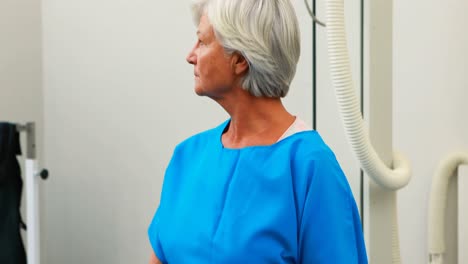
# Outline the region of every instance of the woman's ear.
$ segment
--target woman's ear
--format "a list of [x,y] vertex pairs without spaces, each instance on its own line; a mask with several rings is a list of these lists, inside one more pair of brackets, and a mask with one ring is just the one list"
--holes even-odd
[[248,62],[242,54],[235,52],[232,57],[233,65],[234,72],[238,75],[244,75],[248,70],[249,66]]

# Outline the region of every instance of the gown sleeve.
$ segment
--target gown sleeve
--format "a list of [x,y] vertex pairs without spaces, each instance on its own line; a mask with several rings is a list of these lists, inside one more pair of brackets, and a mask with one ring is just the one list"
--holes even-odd
[[174,150],[173,154],[167,168],[166,169],[162,188],[159,205],[149,226],[148,231],[148,237],[153,250],[158,259],[163,263],[167,263],[161,243],[160,238],[161,229],[165,225],[160,222],[164,221],[165,209],[165,201],[172,198],[168,197],[174,193],[173,187],[174,177],[170,177],[175,174],[174,171],[177,162],[178,156],[178,150],[177,146]]
[[148,229],[148,236],[153,250],[158,259],[163,263],[167,263],[166,262],[161,245],[159,238],[159,226],[160,228],[159,222],[158,211],[159,213],[159,208],[158,208]]
[[318,264],[332,263],[337,264],[360,264],[367,263],[367,259],[361,224],[358,210],[347,180],[334,156],[333,158],[325,158],[313,161],[307,168],[309,179],[305,192],[305,198],[299,233],[299,256],[301,264],[311,263]]

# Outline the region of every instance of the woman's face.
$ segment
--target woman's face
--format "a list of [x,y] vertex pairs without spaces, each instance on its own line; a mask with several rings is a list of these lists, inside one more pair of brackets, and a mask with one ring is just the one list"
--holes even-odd
[[236,76],[232,59],[233,55],[227,55],[221,44],[216,38],[211,24],[206,16],[202,16],[198,27],[197,34],[198,39],[195,45],[188,55],[187,58],[188,63],[194,65],[195,85],[195,93],[201,96],[208,96],[214,99],[220,98],[233,88],[236,80]]

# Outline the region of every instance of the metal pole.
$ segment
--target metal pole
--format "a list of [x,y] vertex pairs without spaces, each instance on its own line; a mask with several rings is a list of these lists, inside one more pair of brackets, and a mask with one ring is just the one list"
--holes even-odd
[[39,232],[40,228],[39,219],[39,180],[37,171],[36,148],[36,143],[35,122],[29,122],[24,125],[20,124],[16,125],[18,132],[26,132],[26,145],[25,178],[26,199],[27,227],[27,259],[29,264],[40,264],[40,245]]
[[26,173],[25,180],[26,178],[27,218],[27,258],[29,264],[40,264],[40,245],[39,232],[40,228],[39,221],[39,179],[36,175],[37,167],[37,161],[33,159],[26,159]]
[[[393,76],[392,72],[393,60],[392,44],[393,16],[393,0],[370,0],[365,2],[364,15],[364,89],[365,94],[364,107],[365,118],[367,122],[372,143],[381,159],[386,162],[387,166],[392,167],[392,82]],[[369,177],[365,177],[364,192],[365,209],[364,214],[364,227],[368,249],[369,263],[377,263],[381,264],[400,263],[400,256],[398,240],[397,217],[397,205],[396,192],[385,190],[375,184]]]

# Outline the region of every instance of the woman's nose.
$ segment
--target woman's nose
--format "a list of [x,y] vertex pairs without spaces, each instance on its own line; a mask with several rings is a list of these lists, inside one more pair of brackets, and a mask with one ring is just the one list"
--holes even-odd
[[189,64],[194,64],[192,65],[196,64],[196,59],[195,48],[194,46],[187,56],[186,59]]

